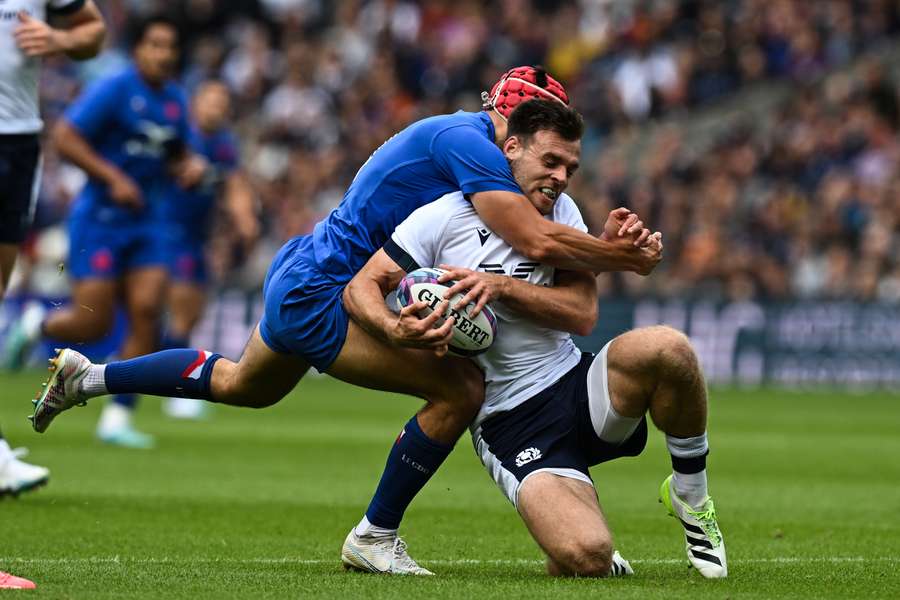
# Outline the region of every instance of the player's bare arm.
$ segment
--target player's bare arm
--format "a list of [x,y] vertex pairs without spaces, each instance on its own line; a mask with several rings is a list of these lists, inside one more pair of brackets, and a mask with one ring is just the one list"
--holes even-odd
[[[588,335],[594,329],[598,316],[599,295],[593,273],[582,271],[556,271],[554,286],[548,287],[503,275],[474,271],[467,268],[440,265],[446,272],[438,280],[443,283],[453,280],[471,291],[458,303],[464,307],[474,300],[479,310],[486,304],[485,298],[502,302],[506,307],[544,327],[579,335]],[[476,296],[472,294],[476,289],[482,292]],[[448,290],[449,298],[456,292]],[[474,310],[470,313],[474,316],[478,313]]]
[[18,13],[19,24],[14,33],[18,47],[29,57],[39,57],[62,53],[75,60],[84,60],[96,56],[100,51],[105,35],[106,29],[100,12],[92,0],[88,0],[80,9],[69,15],[54,18],[54,26],[32,17],[25,10]]
[[259,235],[259,224],[256,214],[255,204],[252,189],[246,175],[242,170],[238,169],[228,175],[225,181],[225,193],[227,210],[231,219],[233,226],[245,249],[249,249],[256,241]]
[[568,270],[592,271],[596,273],[618,271],[631,271],[644,275],[650,274],[661,259],[661,254],[648,247],[637,244],[639,236],[621,235],[609,240],[602,240],[574,228],[545,219],[523,195],[505,191],[476,192],[472,197],[472,203],[481,218],[490,229],[498,234],[518,252],[533,260]]
[[430,349],[441,355],[446,353],[452,337],[454,318],[449,316],[440,327],[435,328],[436,323],[443,315],[449,304],[448,300],[443,302],[426,318],[418,318],[418,313],[427,307],[426,302],[418,302],[403,308],[398,315],[390,311],[384,301],[389,292],[395,289],[406,272],[380,248],[346,287],[343,296],[345,308],[354,320],[371,335],[395,345]]
[[53,142],[62,156],[85,171],[89,176],[107,183],[111,197],[115,202],[128,206],[139,208],[143,206],[142,195],[139,188],[133,179],[116,166],[99,155],[77,129],[64,119],[59,119],[53,129],[51,136]]

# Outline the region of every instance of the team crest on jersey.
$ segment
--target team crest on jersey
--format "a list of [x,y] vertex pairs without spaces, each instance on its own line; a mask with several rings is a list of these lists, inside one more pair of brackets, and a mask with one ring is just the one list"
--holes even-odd
[[490,236],[492,232],[486,228],[482,227],[475,228],[480,241],[481,246],[484,246],[487,240]]
[[517,467],[521,467],[530,462],[542,458],[542,454],[540,450],[534,447],[530,447],[522,451],[516,456],[515,463]]

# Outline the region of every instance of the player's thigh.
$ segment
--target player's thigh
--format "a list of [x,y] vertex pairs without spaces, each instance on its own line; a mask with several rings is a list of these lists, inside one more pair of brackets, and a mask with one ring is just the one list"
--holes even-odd
[[237,363],[222,359],[215,363],[211,383],[213,399],[247,406],[262,407],[274,404],[292,390],[308,370],[310,366],[301,356],[277,352],[268,347],[261,337],[258,325],[253,331]]
[[124,274],[123,280],[126,309],[131,320],[145,322],[149,320],[154,320],[159,316],[163,303],[168,280],[167,270],[162,266],[149,266],[130,270]]
[[349,383],[373,389],[409,394],[423,398],[433,402],[471,400],[480,405],[483,398],[483,374],[470,360],[449,356],[439,357],[432,352],[420,349],[397,347],[374,337],[351,320],[348,325],[347,336],[338,357],[327,370],[328,374]]
[[526,478],[519,489],[517,507],[522,518],[535,540],[551,559],[572,569],[581,566],[581,572],[590,571],[598,563],[604,566],[612,557],[612,537],[600,506],[593,486],[584,481],[547,472],[538,472]]
[[9,283],[10,277],[13,270],[18,252],[18,245],[5,243],[0,242],[0,298],[3,297]]
[[205,287],[197,283],[186,281],[174,280],[169,284],[167,301],[171,321],[170,326],[180,334],[188,334],[201,317],[206,303],[206,292]]

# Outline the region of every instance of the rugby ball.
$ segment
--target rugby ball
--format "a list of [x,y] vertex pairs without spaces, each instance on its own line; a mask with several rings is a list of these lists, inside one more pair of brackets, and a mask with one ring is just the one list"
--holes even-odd
[[[475,318],[470,317],[467,310],[458,305],[464,294],[458,293],[451,300],[446,314],[455,317],[452,340],[449,346],[450,353],[463,357],[471,357],[485,352],[492,344],[497,334],[497,319],[491,307],[487,304]],[[420,301],[426,302],[429,306],[419,313],[420,318],[424,318],[433,312],[442,301],[444,294],[455,282],[438,283],[438,278],[446,271],[436,268],[421,268],[408,273],[400,282],[396,294],[397,302],[400,307],[405,307]],[[445,322],[442,317],[436,324],[437,328]],[[474,307],[474,303],[465,308]]]

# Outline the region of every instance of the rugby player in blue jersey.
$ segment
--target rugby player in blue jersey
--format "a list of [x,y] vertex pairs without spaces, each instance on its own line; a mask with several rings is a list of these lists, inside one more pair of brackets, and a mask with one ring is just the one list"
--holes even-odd
[[[391,343],[373,337],[350,319],[342,304],[346,284],[388,239],[394,228],[416,209],[450,191],[462,190],[489,228],[529,259],[570,270],[594,271],[628,270],[648,274],[658,262],[661,254],[646,242],[650,232],[631,214],[623,236],[603,241],[574,228],[544,219],[531,203],[552,202],[566,186],[575,169],[552,153],[541,158],[543,169],[526,179],[520,189],[500,148],[515,122],[515,105],[537,97],[566,106],[569,100],[562,86],[542,70],[524,66],[507,72],[485,97],[485,111],[433,117],[414,123],[385,142],[360,169],[340,205],[308,235],[291,239],[274,258],[264,286],[265,312],[237,363],[205,350],[179,349],[106,365],[94,365],[72,349],[62,350],[54,361],[45,387],[35,400],[34,428],[43,432],[57,414],[94,396],[124,392],[193,397],[239,406],[266,407],[282,399],[312,366],[342,380],[362,386],[422,396],[428,403],[408,422],[392,451],[376,496],[359,533],[362,542],[395,545],[397,572],[419,572],[395,533],[405,508],[443,461],[484,400],[483,374],[470,361],[445,356],[454,320],[433,329],[447,302],[428,319],[414,318],[418,304],[403,311],[391,331]],[[561,122],[555,127],[562,136],[580,135]]]
[[[123,71],[95,82],[70,106],[51,134],[61,155],[86,171],[89,180],[74,201],[69,220],[70,253],[67,270],[73,280],[72,303],[65,308],[34,317],[35,305],[26,310],[12,342],[20,347],[8,354],[20,355],[41,336],[72,343],[86,342],[102,338],[112,330],[117,302],[122,301],[129,319],[128,335],[119,353],[122,359],[142,355],[157,350],[160,317],[167,277],[163,244],[157,221],[171,171],[185,188],[197,183],[205,171],[205,162],[189,152],[188,110],[182,89],[171,79],[178,61],[178,32],[173,22],[158,16],[141,22],[135,32],[134,63]],[[105,442],[135,447],[150,447],[153,438],[135,430],[130,423],[135,396],[128,393],[116,396],[103,413],[96,433]]]
[[[230,91],[221,81],[210,80],[203,83],[196,90],[191,101],[191,149],[208,161],[209,168],[203,180],[194,188],[185,189],[173,182],[162,205],[164,233],[169,277],[167,326],[163,338],[162,348],[188,347],[191,333],[202,315],[206,302],[207,267],[206,250],[216,202],[219,197],[224,201],[224,212],[229,218],[231,228],[245,252],[255,243],[259,228],[253,205],[252,191],[245,175],[238,165],[239,151],[237,139],[227,125],[231,109]],[[164,406],[168,415],[178,418],[201,418],[207,405],[201,400],[185,398],[170,398]]]

